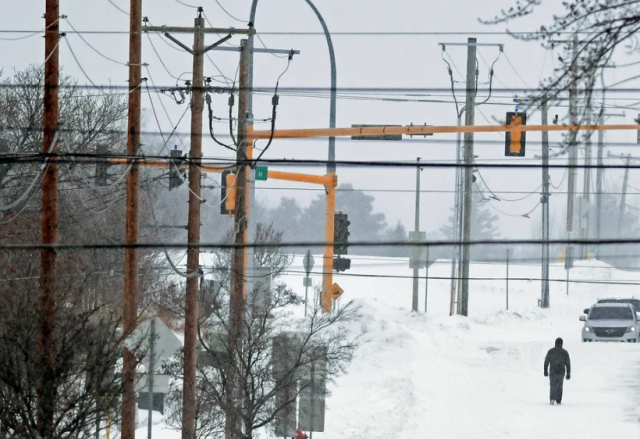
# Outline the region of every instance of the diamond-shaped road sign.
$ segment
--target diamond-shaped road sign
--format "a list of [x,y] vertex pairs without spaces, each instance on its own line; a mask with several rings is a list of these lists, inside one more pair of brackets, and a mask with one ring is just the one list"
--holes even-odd
[[[153,317],[155,334],[154,355],[154,365],[169,358],[179,349],[184,345],[178,338],[158,317]],[[124,341],[125,347],[137,353],[138,358],[143,359],[145,363],[148,363],[150,350],[151,320],[147,320],[138,325],[137,329]]]
[[312,252],[308,250],[305,256],[304,255],[303,263],[307,277],[308,277],[313,268],[314,264],[314,258],[311,253]]
[[336,283],[334,283],[331,287],[330,291],[332,299],[338,299],[344,292],[344,290]]

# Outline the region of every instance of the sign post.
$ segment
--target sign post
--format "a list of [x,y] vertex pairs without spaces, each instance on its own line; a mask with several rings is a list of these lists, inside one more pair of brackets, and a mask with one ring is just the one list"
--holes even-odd
[[172,331],[158,318],[155,317],[150,320],[141,323],[137,328],[124,342],[125,346],[139,357],[142,357],[147,368],[148,400],[148,439],[152,439],[152,416],[154,397],[154,372],[156,361],[163,361],[171,357],[182,345],[180,341]]
[[305,317],[307,316],[308,304],[308,287],[311,286],[310,272],[312,271],[314,264],[314,259],[312,255],[310,250],[308,250],[303,260],[303,263],[306,274],[306,276],[303,281],[305,288],[305,309],[304,313]]
[[152,319],[150,325],[150,333],[149,338],[150,338],[149,361],[147,370],[149,383],[148,388],[148,433],[147,435],[148,439],[152,439],[152,417],[154,397],[153,391],[154,389],[154,359],[155,333],[155,319]]

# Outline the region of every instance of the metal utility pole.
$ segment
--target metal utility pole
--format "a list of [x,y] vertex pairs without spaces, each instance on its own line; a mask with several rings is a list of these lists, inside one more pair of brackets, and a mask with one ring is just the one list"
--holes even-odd
[[[129,72],[129,95],[127,145],[127,153],[130,157],[138,155],[140,146],[141,112],[141,42],[142,0],[131,0],[130,5]],[[126,336],[130,335],[137,327],[139,253],[136,247],[125,248],[124,287],[124,325]],[[134,386],[136,362],[131,352],[125,347],[123,357],[123,390],[121,439],[135,439],[136,400]],[[125,239],[126,244],[133,245],[138,244],[139,228],[139,167],[136,161],[131,160],[126,185],[126,206]]]
[[[618,241],[621,237],[623,221],[623,216],[625,211],[626,203],[626,197],[628,186],[629,167],[630,167],[631,156],[627,154],[625,165],[625,169],[623,183],[622,194],[619,207],[618,219],[617,224],[616,238]],[[619,244],[615,244],[615,255],[614,260],[616,265],[620,264],[619,263]]]
[[[569,150],[568,186],[566,227],[568,238],[571,239],[573,234],[574,200],[575,196],[577,153],[577,131],[570,131]],[[578,38],[576,34],[573,39],[572,46],[571,79],[569,107],[570,105],[570,124],[573,128],[578,123],[577,113],[577,104],[578,66]],[[566,245],[565,268],[570,269],[573,265],[572,245]]]
[[[549,290],[549,265],[550,261],[549,254],[549,240],[550,236],[549,221],[550,193],[549,162],[549,141],[548,132],[542,131],[542,198],[541,200],[542,206],[542,274],[541,297],[540,306],[547,309],[550,305]],[[548,111],[547,100],[544,99],[541,106],[542,125],[548,124]]]
[[156,320],[151,318],[150,327],[150,338],[149,361],[147,373],[148,379],[148,401],[147,438],[152,439],[152,424],[153,426],[152,418],[154,402],[154,389],[155,351],[156,337],[155,324]]
[[[464,133],[464,162],[463,221],[464,222],[462,239],[463,243],[461,267],[461,299],[460,313],[464,316],[468,316],[469,286],[469,268],[470,256],[471,224],[472,202],[473,195],[472,190],[473,166],[473,141],[474,137],[473,133]],[[469,38],[467,50],[467,65],[465,125],[469,126],[474,124],[476,85],[477,74],[476,67],[476,38]]]
[[[38,404],[37,415],[39,436],[49,438],[53,433],[56,402],[55,369],[56,350],[55,335],[56,290],[57,253],[54,248],[42,248],[41,259],[39,293],[40,318],[39,327],[39,360],[41,373],[38,391]],[[44,154],[56,154],[55,144],[57,137],[59,110],[58,92],[59,88],[59,0],[47,0],[45,18],[45,57],[43,147]],[[42,184],[42,216],[41,235],[42,245],[57,244],[58,215],[58,166],[53,156],[44,172]]]
[[[415,232],[415,239],[419,241],[420,231],[419,219],[420,217],[420,175],[421,169],[419,165],[420,163],[420,157],[417,158],[416,177],[415,211],[415,224],[414,228]],[[419,268],[422,261],[419,260],[415,262],[413,270],[413,284],[412,307],[412,312],[418,312],[419,281]],[[417,251],[418,259],[422,251]]]
[[[189,174],[189,200],[187,232],[189,244],[198,244],[200,240],[201,186],[201,172],[200,168],[202,153],[202,117],[204,105],[204,80],[203,76],[204,62],[204,28],[205,22],[200,8],[194,22],[193,69],[191,104],[191,128]],[[187,249],[187,269],[185,319],[184,354],[183,410],[182,415],[182,439],[192,439],[195,435],[196,387],[196,360],[198,312],[199,272],[199,247],[192,246]]]
[[230,340],[231,364],[229,365],[228,380],[229,385],[228,394],[226,428],[226,439],[239,439],[241,435],[240,428],[240,415],[237,409],[241,403],[241,398],[239,392],[239,377],[235,362],[237,357],[236,350],[240,349],[246,303],[244,293],[244,276],[246,252],[244,247],[247,241],[247,220],[246,216],[248,167],[245,163],[247,151],[250,146],[248,139],[248,120],[247,113],[249,97],[249,68],[252,52],[249,40],[241,40],[241,56],[239,74],[239,90],[237,148],[236,193],[236,209],[234,214],[235,228],[235,243],[238,247],[234,247],[231,272],[232,276],[230,304]]

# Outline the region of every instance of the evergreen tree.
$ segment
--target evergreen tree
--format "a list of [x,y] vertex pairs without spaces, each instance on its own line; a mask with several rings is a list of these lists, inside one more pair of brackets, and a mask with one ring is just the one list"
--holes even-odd
[[[474,190],[473,195],[471,217],[471,240],[497,240],[501,238],[497,222],[499,218],[484,201],[480,192]],[[480,260],[495,260],[504,257],[504,250],[502,246],[490,245],[472,245],[470,253],[471,259]],[[454,207],[452,207],[450,216],[447,223],[440,227],[441,239],[453,240],[455,235],[454,230],[455,225],[454,221],[455,215]]]

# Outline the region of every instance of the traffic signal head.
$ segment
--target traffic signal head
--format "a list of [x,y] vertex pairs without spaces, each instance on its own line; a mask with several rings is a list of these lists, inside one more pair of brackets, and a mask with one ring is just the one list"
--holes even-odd
[[350,269],[351,265],[351,261],[352,260],[343,258],[337,257],[339,258],[335,258],[333,262],[334,262],[333,266],[334,270],[338,272],[342,272],[347,270]]
[[350,234],[349,229],[350,221],[348,221],[348,214],[336,213],[334,216],[334,254],[343,255],[348,253],[348,238]]
[[235,209],[236,197],[236,191],[235,174],[232,174],[230,170],[226,170],[222,172],[221,185],[221,214],[227,214],[232,215]]
[[183,184],[183,180],[181,174],[180,168],[182,161],[182,154],[181,150],[175,149],[171,151],[171,156],[169,172],[169,190],[178,187]]
[[[514,156],[525,157],[526,131],[507,131],[505,138],[505,156]],[[506,125],[519,126],[526,125],[526,114],[518,112],[507,112]]]
[[107,145],[99,144],[96,148],[96,154],[97,156],[96,161],[95,184],[97,186],[106,186],[108,183],[108,169],[110,165],[107,158],[103,157],[108,153],[108,149]]

